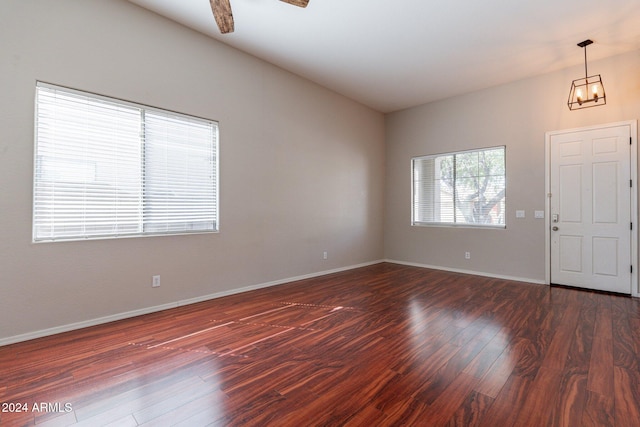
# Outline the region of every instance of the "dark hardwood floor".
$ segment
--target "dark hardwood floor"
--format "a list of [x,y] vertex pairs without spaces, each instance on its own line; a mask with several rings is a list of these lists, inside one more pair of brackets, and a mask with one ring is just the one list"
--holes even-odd
[[154,426],[412,426],[640,426],[640,300],[627,297],[507,281],[385,263],[224,298],[0,348],[0,425]]

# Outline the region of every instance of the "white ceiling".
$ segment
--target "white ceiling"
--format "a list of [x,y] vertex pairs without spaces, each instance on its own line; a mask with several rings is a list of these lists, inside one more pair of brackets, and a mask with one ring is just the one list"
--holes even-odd
[[[389,112],[584,63],[583,50],[575,45],[588,37],[596,42],[587,48],[589,61],[640,49],[640,0],[311,0],[305,10],[277,0],[231,0],[235,23],[235,33],[221,35],[212,16],[209,0],[128,0],[210,36],[215,39],[298,74],[382,112]],[[590,66],[590,74],[599,72]]]

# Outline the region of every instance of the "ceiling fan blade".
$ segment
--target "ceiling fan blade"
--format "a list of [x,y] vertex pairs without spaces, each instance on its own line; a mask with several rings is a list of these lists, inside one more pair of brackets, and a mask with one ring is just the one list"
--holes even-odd
[[304,8],[308,5],[309,1],[310,0],[281,0],[281,1],[300,7]]
[[234,31],[234,21],[230,4],[230,0],[210,0],[210,2],[213,14],[220,31],[223,34],[230,33]]

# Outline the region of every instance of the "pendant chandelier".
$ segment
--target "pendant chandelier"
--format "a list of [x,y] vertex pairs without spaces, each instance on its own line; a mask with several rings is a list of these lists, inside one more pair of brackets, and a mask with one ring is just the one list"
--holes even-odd
[[588,76],[587,65],[587,58],[586,47],[594,42],[588,39],[576,45],[584,49],[585,65],[585,77],[573,80],[567,104],[570,110],[587,108],[604,105],[606,104],[606,97],[604,88],[600,74]]

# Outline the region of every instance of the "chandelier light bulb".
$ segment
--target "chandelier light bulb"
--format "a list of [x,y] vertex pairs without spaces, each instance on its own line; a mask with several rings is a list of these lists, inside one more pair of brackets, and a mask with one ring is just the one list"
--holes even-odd
[[576,98],[579,105],[582,105],[583,100],[582,95],[582,91],[579,87],[576,91]]

